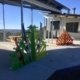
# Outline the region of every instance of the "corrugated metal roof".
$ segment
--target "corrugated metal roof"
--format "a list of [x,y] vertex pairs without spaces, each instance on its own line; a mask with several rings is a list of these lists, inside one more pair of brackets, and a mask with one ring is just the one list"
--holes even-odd
[[69,8],[55,0],[37,0],[42,2],[50,5],[57,8],[58,9],[64,9],[62,8],[66,9],[70,9]]
[[[61,13],[61,9],[66,8],[64,9],[69,9],[60,3],[54,0],[23,0],[24,5],[22,6],[27,7],[31,7],[32,5],[32,8],[38,9],[42,10],[51,11],[55,13]],[[21,4],[21,0],[0,0],[1,3],[5,2],[7,4],[15,5],[16,6],[20,6]],[[31,6],[26,6],[29,4]],[[33,4],[33,2],[34,2],[34,3]],[[40,4],[40,5],[39,6],[39,4]]]

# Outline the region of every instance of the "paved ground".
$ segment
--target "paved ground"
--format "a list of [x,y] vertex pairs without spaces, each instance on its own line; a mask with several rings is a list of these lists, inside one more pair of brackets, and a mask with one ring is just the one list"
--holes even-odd
[[15,44],[10,42],[0,42],[0,49],[9,50],[13,51],[13,49],[15,46]]
[[[47,80],[48,77],[54,72],[59,69],[61,69],[73,66],[80,65],[80,46],[63,46],[62,48],[62,46],[58,48],[56,47],[50,50],[48,50],[48,53],[46,57],[45,58],[38,61],[37,61],[25,66],[22,68],[16,71],[12,71],[10,68],[10,58],[9,54],[12,53],[10,49],[5,50],[5,48],[1,49],[0,50],[0,80]],[[7,46],[5,47],[9,48]],[[6,44],[8,45],[10,44]]]

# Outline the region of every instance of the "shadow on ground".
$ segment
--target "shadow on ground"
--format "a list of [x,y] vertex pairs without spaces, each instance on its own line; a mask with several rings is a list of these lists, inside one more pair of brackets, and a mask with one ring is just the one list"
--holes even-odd
[[50,76],[47,80],[80,80],[80,65],[77,66],[68,68],[67,68],[60,70],[58,70]]
[[[0,69],[2,68],[5,69],[6,68],[6,69],[9,67],[9,64],[10,64],[10,54],[13,52],[8,50],[0,49]],[[0,70],[0,71],[2,71]]]
[[[66,66],[69,66],[69,67],[65,67],[60,69],[57,69],[51,74],[47,80],[80,80],[80,59],[79,58],[80,58],[80,48],[67,48],[67,49],[60,49],[60,50],[55,50],[53,51],[53,50],[48,51],[48,53],[51,53],[49,54],[51,58],[52,58],[53,55],[52,53],[55,53],[56,55],[54,55],[55,57],[54,58],[57,58],[57,60],[60,60],[60,63],[62,64],[61,62],[63,62],[63,64],[65,64],[64,66],[66,65]],[[60,55],[63,57],[60,57]],[[64,60],[64,61],[61,60]],[[60,68],[60,65],[59,65]],[[64,63],[64,62],[66,62]],[[58,52],[59,51],[59,52]],[[56,52],[56,53],[55,52]],[[57,54],[58,53],[58,54]],[[52,54],[52,55],[51,54]],[[54,59],[55,60],[55,59]],[[66,64],[67,64],[67,65]],[[71,65],[70,64],[71,64]],[[69,65],[70,65],[70,66]]]
[[[10,56],[9,56],[12,52],[13,51],[5,50],[1,50],[0,48],[0,80],[47,80],[49,76],[50,77],[53,73],[55,76],[55,71],[61,70],[67,68],[80,65],[80,48],[65,48],[67,49],[63,49],[51,50],[47,51],[48,53],[48,55],[42,59],[38,61],[32,63],[28,65],[27,65],[24,67],[16,71],[12,71],[10,68]],[[52,78],[51,80],[53,80]],[[63,80],[65,80],[64,78]],[[68,78],[67,80],[69,80]]]

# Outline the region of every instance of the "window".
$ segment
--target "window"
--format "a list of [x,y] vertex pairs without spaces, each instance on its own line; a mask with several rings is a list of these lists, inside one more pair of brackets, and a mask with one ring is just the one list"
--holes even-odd
[[60,28],[60,21],[51,21],[51,30],[53,26],[54,28],[54,30],[59,30]]
[[71,32],[78,32],[78,22],[69,22],[71,23],[66,23],[66,31]]

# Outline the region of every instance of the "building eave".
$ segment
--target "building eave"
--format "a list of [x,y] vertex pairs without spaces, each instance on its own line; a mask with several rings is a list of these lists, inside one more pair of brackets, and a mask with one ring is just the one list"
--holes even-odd
[[23,0],[24,3],[27,3],[33,5],[37,7],[44,8],[47,10],[55,12],[61,13],[61,11],[55,8],[48,5],[36,0]]
[[52,17],[51,16],[53,17],[53,15],[56,17],[64,17],[71,18],[69,17],[76,18],[80,18],[80,15],[78,14],[54,14],[50,13],[46,16]]
[[[61,13],[61,11],[57,9],[46,4],[44,4],[41,2],[34,0],[23,0],[23,7],[27,8],[40,9],[38,10],[49,11],[54,12]],[[16,6],[21,6],[21,0],[0,0],[0,3],[2,3]],[[31,6],[28,6],[29,5]]]
[[57,5],[62,7],[62,9],[71,10],[69,8],[55,0],[53,0],[51,1]]

